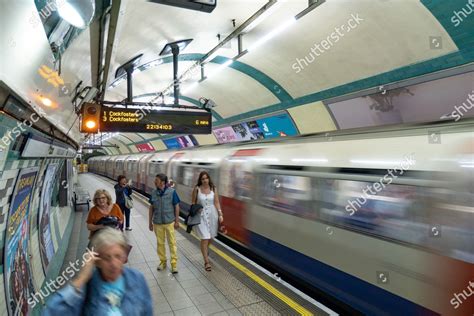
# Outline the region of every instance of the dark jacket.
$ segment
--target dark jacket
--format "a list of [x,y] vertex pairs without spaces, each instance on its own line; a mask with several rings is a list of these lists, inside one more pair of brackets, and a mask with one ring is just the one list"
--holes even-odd
[[125,207],[125,199],[124,194],[130,197],[131,197],[132,193],[132,189],[131,187],[127,185],[125,187],[119,186],[121,185],[117,184],[114,186],[116,197],[116,203],[120,205],[121,209],[123,207]]

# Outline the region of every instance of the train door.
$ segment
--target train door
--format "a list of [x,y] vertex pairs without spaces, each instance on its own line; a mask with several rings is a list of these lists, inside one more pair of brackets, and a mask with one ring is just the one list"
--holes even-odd
[[153,154],[147,154],[140,158],[138,162],[137,183],[135,183],[135,187],[139,190],[146,192],[147,171],[147,164],[149,160],[153,157]]
[[220,190],[221,206],[224,213],[226,227],[228,232],[228,236],[249,246],[249,236],[246,223],[248,208],[251,207],[250,203],[252,198],[253,186],[255,182],[253,171],[253,162],[255,157],[259,155],[262,149],[243,149],[235,152],[232,156],[228,157],[223,161],[220,176]]

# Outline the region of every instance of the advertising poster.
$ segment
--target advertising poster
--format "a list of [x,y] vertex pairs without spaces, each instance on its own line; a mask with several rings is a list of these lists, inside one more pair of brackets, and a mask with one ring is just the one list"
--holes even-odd
[[155,149],[152,144],[148,143],[143,143],[145,144],[137,144],[136,147],[139,152],[154,152],[155,150]]
[[232,125],[232,127],[235,132],[238,141],[255,140],[264,138],[263,134],[256,121],[251,121],[251,122],[236,124],[237,125]]
[[184,148],[193,147],[197,145],[198,145],[196,140],[194,136],[192,135],[186,135],[188,136],[183,136],[177,137],[177,140],[180,145],[180,148]]
[[197,141],[193,135],[188,135],[186,136],[181,136],[176,138],[163,140],[168,149],[178,149],[192,147],[199,145]]
[[39,209],[38,222],[39,239],[40,253],[44,271],[46,275],[49,263],[54,253],[54,247],[51,234],[50,219],[50,210],[51,206],[52,192],[56,178],[58,168],[58,164],[49,164],[47,168],[44,176]]
[[474,106],[474,102],[471,98],[474,94],[474,72],[468,73],[390,90],[383,90],[378,93],[366,96],[328,104],[329,108],[341,129],[408,123],[437,121],[445,119],[455,121],[474,116],[474,111],[470,109]]
[[289,136],[293,136],[299,134],[288,114],[282,114],[280,115],[274,116],[262,119],[256,121],[262,130],[265,138],[272,138]]
[[168,149],[180,149],[181,147],[176,138],[171,138],[173,139],[167,139],[163,140],[164,144],[166,145]]
[[228,127],[218,128],[219,129],[214,129],[213,132],[219,144],[226,143],[235,142],[238,140],[233,128],[229,126]]
[[33,186],[39,168],[28,168],[21,170],[18,176],[14,191],[8,216],[8,220],[5,238],[4,269],[4,276],[5,290],[7,302],[7,308],[9,315],[27,315],[29,311],[28,299],[34,291],[28,251],[29,237],[29,226],[28,219],[30,203],[32,199]]

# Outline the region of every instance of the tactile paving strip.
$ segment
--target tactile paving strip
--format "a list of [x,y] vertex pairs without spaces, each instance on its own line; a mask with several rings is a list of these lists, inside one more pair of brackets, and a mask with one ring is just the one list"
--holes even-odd
[[[246,315],[280,315],[280,313],[267,303],[258,295],[229,272],[226,267],[221,264],[215,264],[215,260],[211,270],[213,272],[206,273],[205,276],[228,300]],[[203,261],[201,253],[196,253],[196,250],[200,248],[187,239],[181,239],[178,246],[180,250],[193,265],[199,268],[203,269]]]
[[[246,275],[241,271],[210,250],[210,257],[212,265],[212,272],[203,272],[207,279],[219,289],[240,311],[246,315],[301,315],[291,308],[285,303]],[[275,280],[255,270],[255,268],[246,262],[230,254],[230,256],[246,268],[253,271],[266,281],[297,303],[304,307],[314,315],[328,315],[326,312],[321,310],[287,289]],[[203,269],[203,261],[201,253],[196,254],[196,246],[199,250],[199,241],[187,234],[181,234],[186,237],[186,241],[180,240],[179,248],[191,262],[197,267]],[[215,245],[218,249],[227,253],[223,248]]]

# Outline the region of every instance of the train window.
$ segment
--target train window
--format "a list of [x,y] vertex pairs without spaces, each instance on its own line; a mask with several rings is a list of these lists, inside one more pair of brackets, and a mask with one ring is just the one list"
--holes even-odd
[[149,169],[149,174],[152,174],[150,175],[156,176],[157,172],[156,173],[157,165],[155,163],[151,163]]
[[313,219],[316,218],[316,214],[313,210],[311,203],[312,199],[311,178],[303,176],[286,175],[276,174],[262,174],[259,178],[259,187],[261,200],[261,204],[270,208],[287,213],[301,217]]
[[368,233],[402,241],[419,245],[423,245],[427,236],[424,228],[427,219],[423,212],[423,207],[419,200],[420,194],[422,194],[423,188],[415,186],[391,184],[384,187],[380,185],[375,187],[373,182],[326,179],[319,179],[319,189],[320,219],[332,223]]
[[223,196],[229,197],[240,200],[246,200],[251,199],[254,192],[252,191],[256,178],[252,170],[252,166],[251,161],[253,157],[243,157],[239,156],[238,158],[229,158],[222,166],[220,176],[220,194]]
[[197,180],[200,172],[207,171],[215,183],[216,179],[215,178],[215,170],[208,168],[203,168],[202,166],[184,165],[180,165],[178,169],[177,175],[175,180],[178,184],[182,184],[189,187],[193,187],[197,184]]
[[184,186],[192,187],[194,184],[193,177],[194,179],[194,168],[190,166],[184,166],[183,169],[183,179],[182,184],[186,185]]

